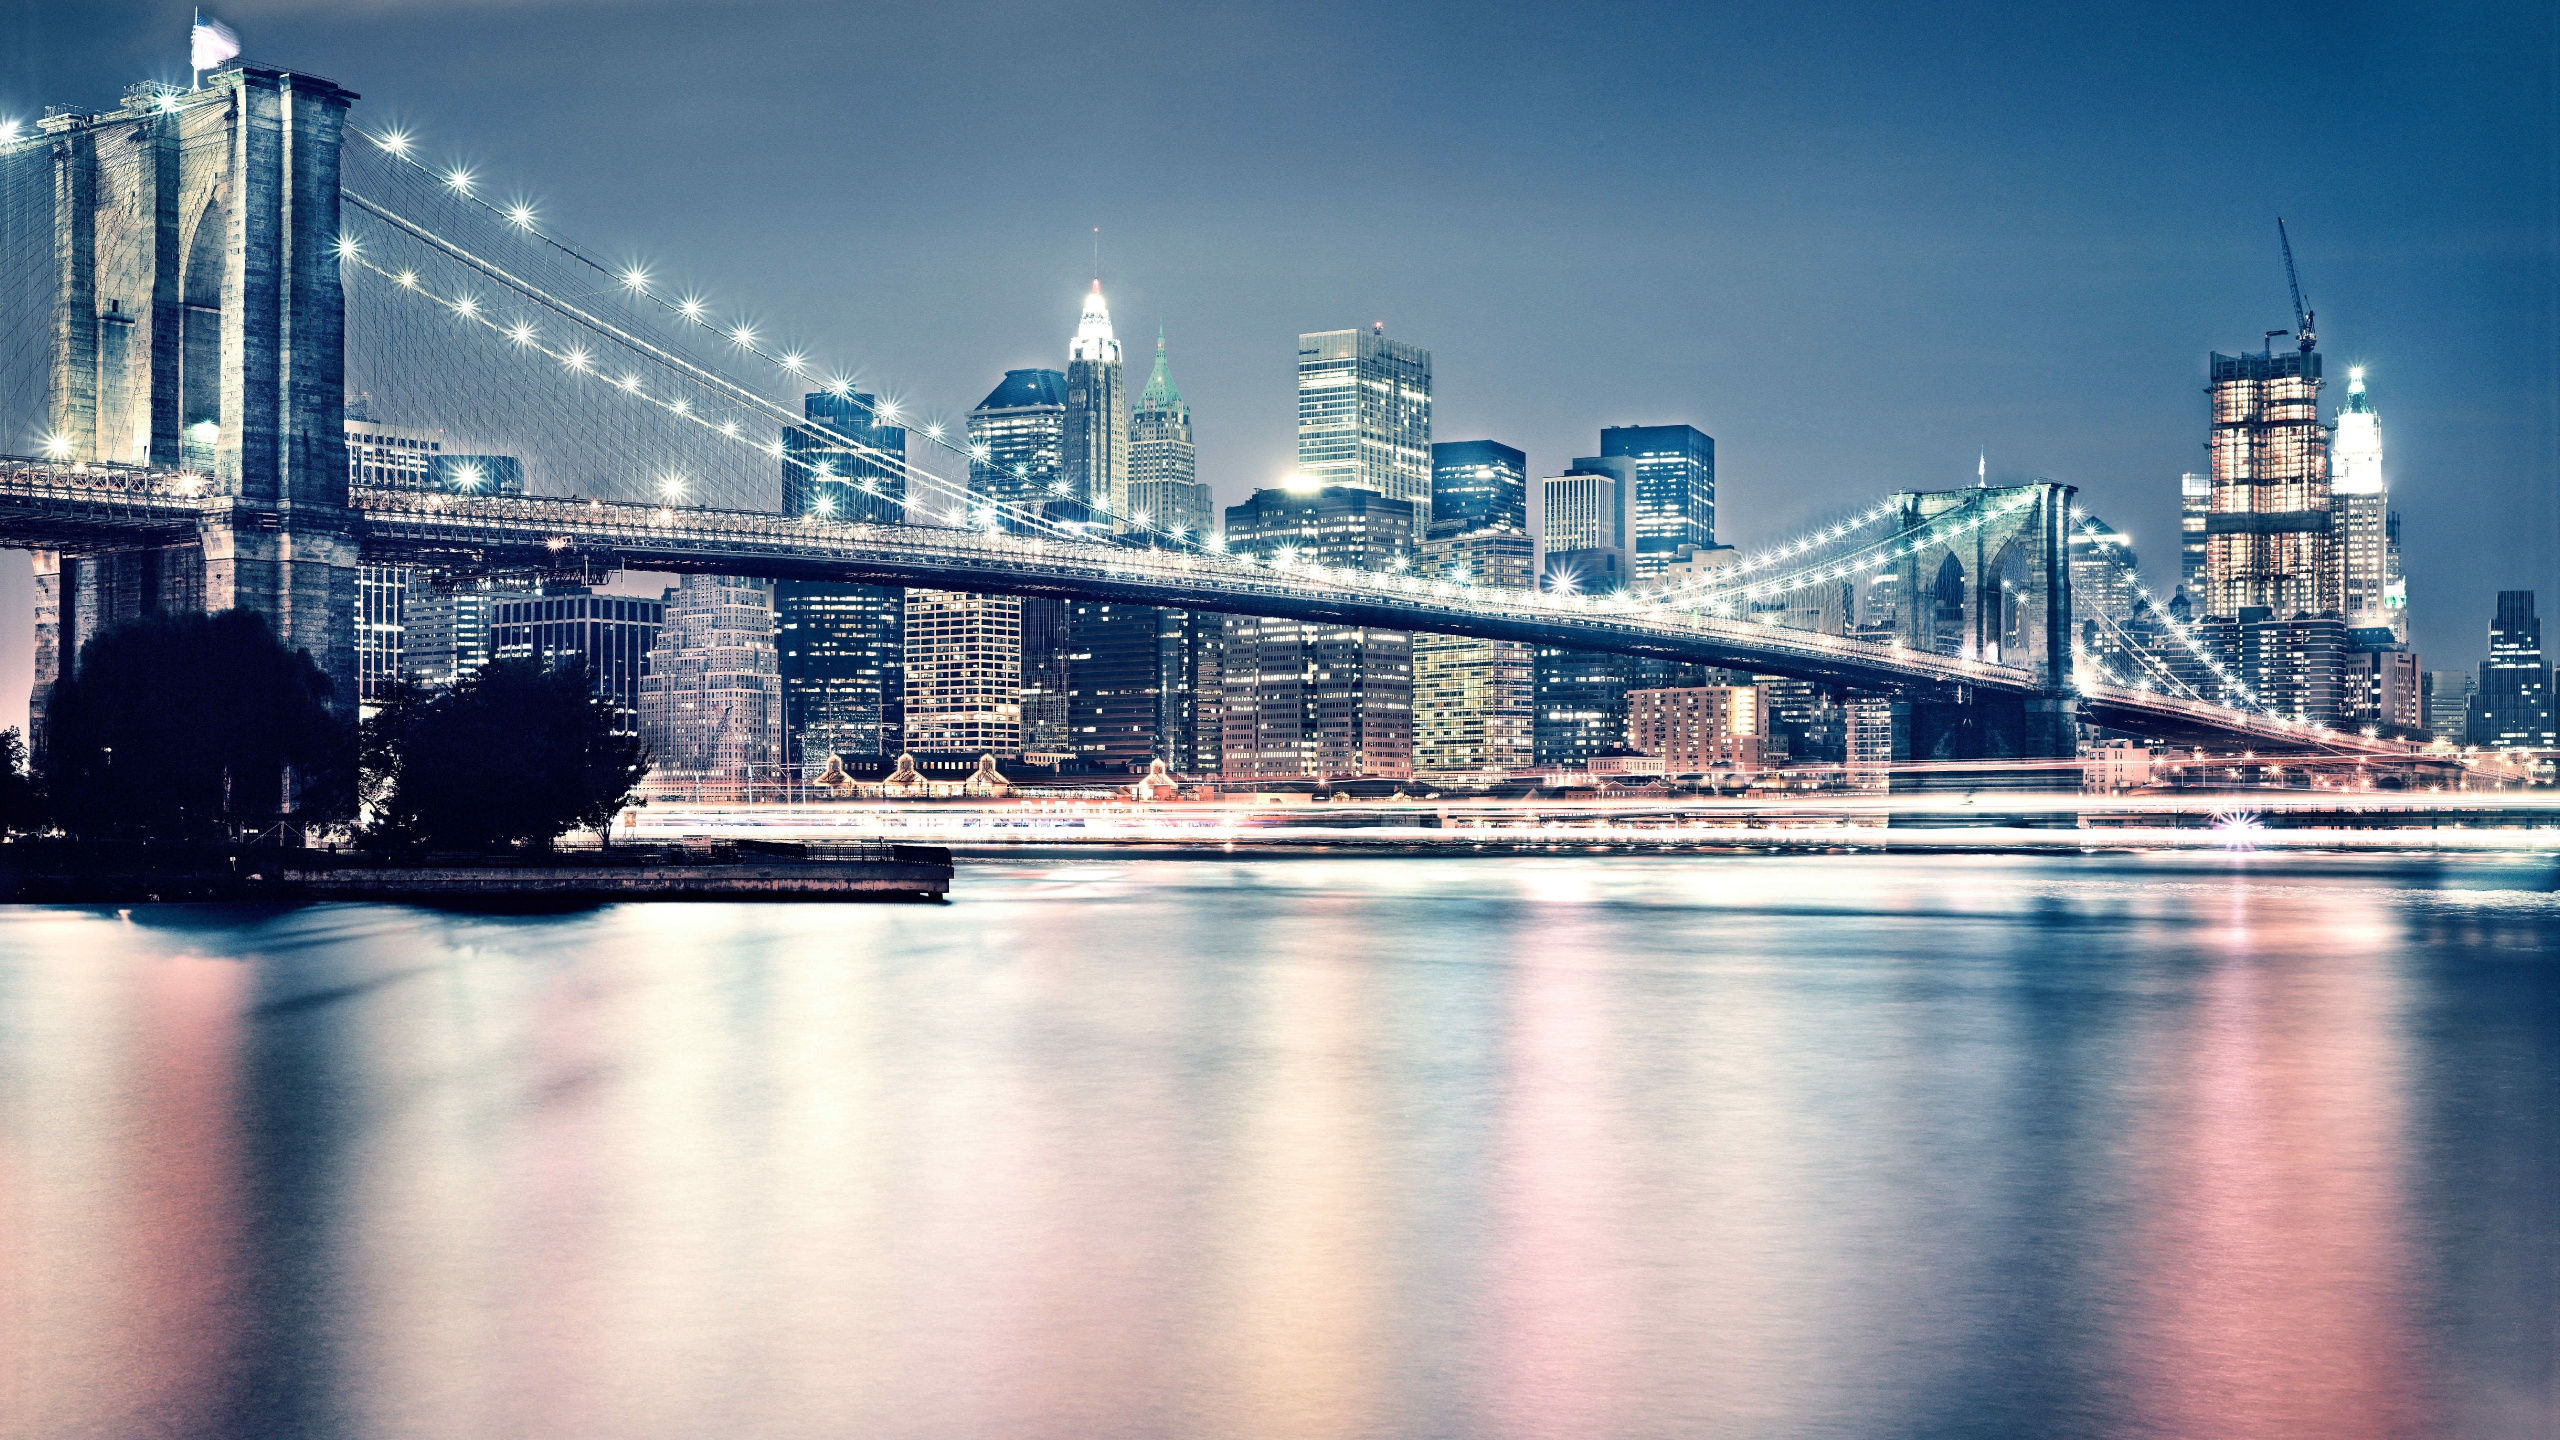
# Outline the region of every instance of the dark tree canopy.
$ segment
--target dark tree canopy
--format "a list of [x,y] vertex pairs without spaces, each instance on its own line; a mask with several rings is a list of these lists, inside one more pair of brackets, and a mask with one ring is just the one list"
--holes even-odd
[[202,839],[270,826],[285,818],[304,825],[342,820],[353,808],[354,727],[329,709],[333,685],[306,653],[285,648],[256,612],[237,609],[222,612],[143,616],[102,631],[81,647],[74,676],[56,683],[48,707],[44,778],[57,821],[76,834]]
[[14,726],[0,731],[0,835],[36,828],[39,817],[34,784],[28,770],[26,746],[21,731]]
[[364,731],[363,780],[373,819],[367,834],[377,843],[461,849],[506,844],[546,846],[566,831],[606,827],[650,767],[638,737],[616,733],[617,713],[610,701],[597,694],[583,661],[549,669],[531,658],[489,661],[470,677],[435,691],[399,686]]

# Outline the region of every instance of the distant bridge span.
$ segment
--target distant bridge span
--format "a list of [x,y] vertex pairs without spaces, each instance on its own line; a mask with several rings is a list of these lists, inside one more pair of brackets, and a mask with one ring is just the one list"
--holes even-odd
[[[1787,676],[1908,698],[2054,700],[2058,693],[2025,668],[1930,653],[1905,646],[1713,616],[1650,600],[1475,589],[1421,577],[1326,569],[1228,556],[940,528],[832,522],[767,514],[535,496],[469,497],[437,492],[355,488],[343,513],[303,517],[351,533],[364,563],[478,570],[653,570],[1078,598],[1443,634],[1642,656]],[[187,545],[208,534],[260,525],[259,515],[228,494],[196,494],[203,481],[164,472],[24,463],[0,466],[0,545],[86,554]],[[2083,684],[2060,693],[2082,720],[2175,743],[2282,753],[2407,756],[2413,747],[2125,687]]]

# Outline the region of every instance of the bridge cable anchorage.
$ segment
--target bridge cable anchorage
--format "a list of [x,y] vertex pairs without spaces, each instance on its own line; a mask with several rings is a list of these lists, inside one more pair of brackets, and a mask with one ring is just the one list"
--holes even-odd
[[[685,322],[710,331],[707,308],[694,299],[680,304],[647,287],[645,271],[634,265],[620,272],[535,224],[530,207],[519,205],[504,209],[472,188],[469,172],[458,170],[438,177],[424,161],[411,153],[412,143],[408,135],[366,134],[383,154],[441,182],[444,189],[564,255]],[[1107,500],[1079,496],[1084,506],[1150,537],[1161,535],[1177,545],[1213,554],[1220,547],[1155,524],[1143,516],[1116,511]],[[739,347],[806,383],[809,378],[799,356],[780,356],[752,342],[750,329],[731,337]],[[1014,518],[1037,525],[1047,521],[1025,501],[987,501],[982,497],[972,497],[980,507],[1014,514]],[[794,418],[790,424],[861,449],[869,448],[822,423],[804,418]],[[966,462],[977,458],[972,451],[957,447],[929,426],[923,440]],[[901,459],[894,463],[902,470],[906,463]]]

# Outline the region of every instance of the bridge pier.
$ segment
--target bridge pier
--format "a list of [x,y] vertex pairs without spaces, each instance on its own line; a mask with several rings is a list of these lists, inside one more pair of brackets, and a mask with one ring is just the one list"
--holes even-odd
[[239,63],[208,75],[203,90],[168,94],[137,88],[117,112],[45,118],[55,172],[54,319],[49,372],[49,451],[60,460],[197,468],[219,505],[205,513],[192,546],[38,554],[35,717],[39,745],[51,684],[76,666],[80,645],[100,628],[143,614],[245,608],[261,613],[286,645],[309,653],[333,682],[337,706],[351,713],[357,699],[354,636],[356,526],[347,502],[339,157],[351,92],[319,78]]
[[2079,790],[2081,782],[2078,754],[2077,702],[2069,696],[1970,696],[1901,700],[1893,703],[1894,769],[1889,790],[1896,795],[1942,795],[1963,802],[1958,808],[1894,813],[1891,824],[1915,826],[1978,825],[2073,827],[2077,819],[2067,813],[2003,811],[1997,801],[2002,794]]

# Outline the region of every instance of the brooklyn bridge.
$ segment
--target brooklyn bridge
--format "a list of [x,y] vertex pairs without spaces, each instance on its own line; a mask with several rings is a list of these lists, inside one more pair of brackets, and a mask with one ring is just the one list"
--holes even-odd
[[[357,567],[414,565],[451,575],[666,571],[1085,598],[1476,637],[1729,667],[1894,697],[1897,759],[2070,759],[2085,725],[2220,751],[2386,757],[2411,746],[2273,715],[2129,574],[2098,596],[2074,596],[2073,548],[2106,531],[2063,484],[1897,492],[1711,575],[1599,594],[1484,587],[1460,577],[1323,567],[1284,552],[1248,555],[1087,498],[1079,517],[992,501],[968,485],[966,444],[924,427],[925,455],[883,452],[788,405],[776,393],[844,383],[633,266],[616,267],[551,234],[530,207],[483,195],[473,175],[425,166],[404,136],[352,122],[356,94],[315,76],[235,63],[192,92],[137,87],[114,112],[57,112],[0,152],[10,209],[0,233],[0,289],[43,333],[8,350],[0,402],[19,394],[42,418],[30,455],[0,461],[0,545],[35,551],[38,723],[46,689],[101,626],[154,609],[251,607],[319,662],[353,704]],[[512,450],[576,453],[553,494],[506,494],[351,483],[346,434],[349,392],[428,394]],[[1772,602],[1863,586],[1899,597],[1891,627],[1841,634],[1771,622]],[[786,515],[776,481],[796,465],[826,499]],[[776,437],[813,431],[850,464],[806,459]]]

